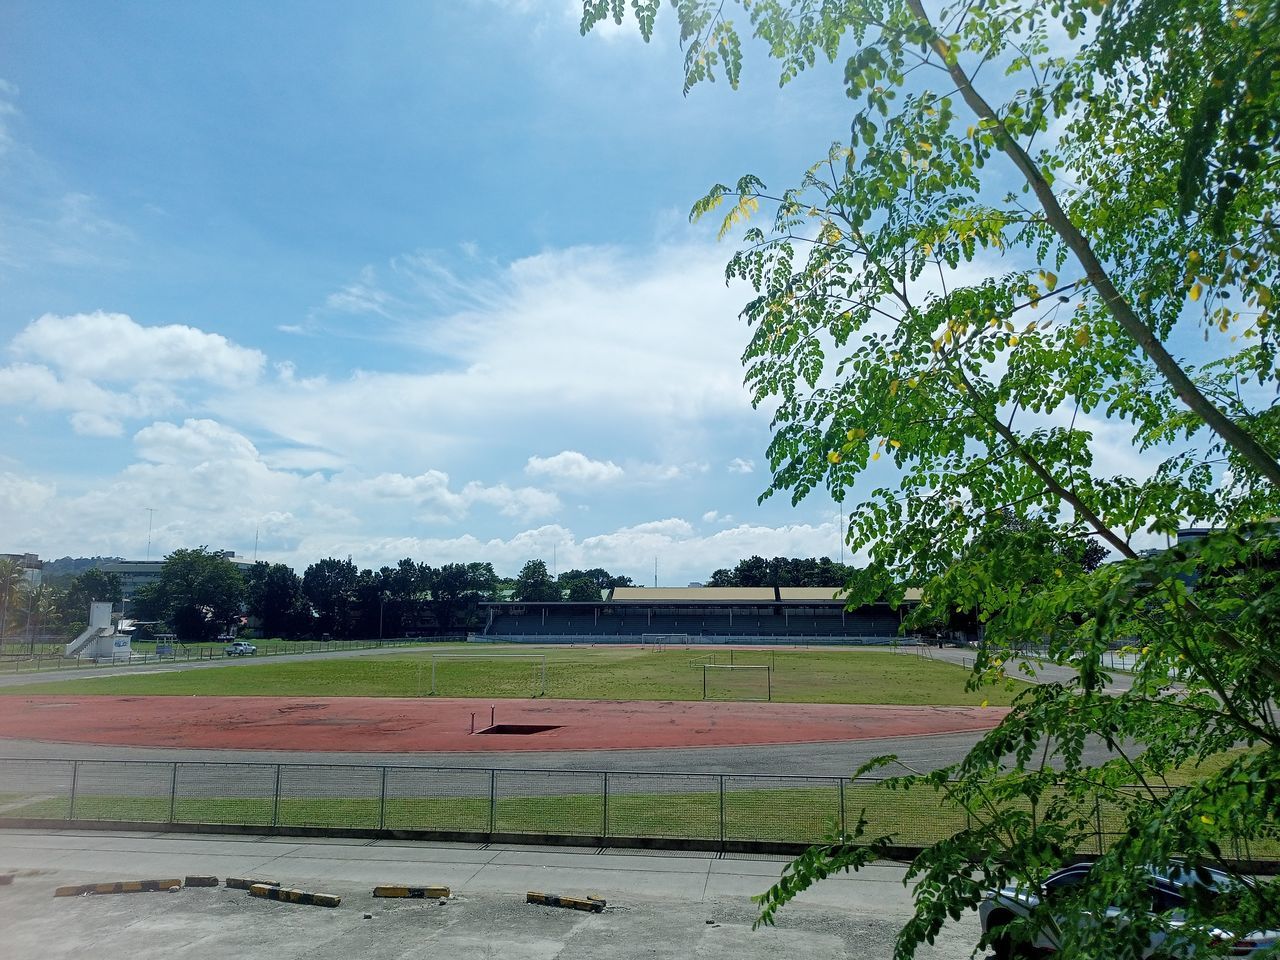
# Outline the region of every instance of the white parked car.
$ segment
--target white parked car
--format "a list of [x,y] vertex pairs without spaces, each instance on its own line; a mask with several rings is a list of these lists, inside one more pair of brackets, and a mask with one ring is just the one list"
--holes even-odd
[[255,645],[244,641],[236,641],[227,645],[224,652],[226,656],[247,656],[255,655],[257,649]]
[[[978,909],[983,932],[995,935],[992,942],[995,956],[1000,960],[1054,956],[1061,947],[1050,932],[1041,932],[1031,947],[1014,943],[1010,934],[999,935],[999,931],[1018,918],[1027,916],[1044,899],[1052,900],[1053,892],[1086,882],[1091,864],[1083,863],[1064,868],[1052,874],[1034,891],[1019,887],[1006,887],[988,894]],[[1202,883],[1195,873],[1176,869],[1167,871],[1149,869],[1147,882],[1153,913],[1167,914],[1170,932],[1185,924],[1184,910],[1189,889]],[[1216,942],[1230,942],[1229,956],[1251,956],[1273,947],[1280,941],[1280,931],[1272,930],[1249,933],[1242,936],[1218,929],[1209,931]],[[1210,890],[1227,889],[1238,882],[1217,870],[1207,870]],[[1143,955],[1149,957],[1157,953],[1169,936],[1164,931],[1153,933],[1150,945]],[[1106,912],[1109,920],[1123,920],[1123,911],[1113,906]],[[1188,947],[1176,954],[1180,956],[1193,956],[1195,952]]]

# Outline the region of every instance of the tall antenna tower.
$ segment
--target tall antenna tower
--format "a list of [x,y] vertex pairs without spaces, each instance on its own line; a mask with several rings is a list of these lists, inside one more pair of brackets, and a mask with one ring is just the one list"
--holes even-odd
[[155,510],[154,508],[145,508],[148,513],[148,527],[146,551],[146,559],[148,562],[150,558],[150,554],[152,535],[153,517]]

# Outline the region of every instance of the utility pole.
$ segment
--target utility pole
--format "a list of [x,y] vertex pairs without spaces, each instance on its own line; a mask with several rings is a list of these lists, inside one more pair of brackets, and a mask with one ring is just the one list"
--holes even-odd
[[658,559],[656,555],[654,561],[654,587],[657,588],[658,584]]
[[840,542],[840,561],[843,566],[844,563],[845,533],[845,529],[843,517],[843,510],[841,505],[839,513],[839,523],[838,534]]

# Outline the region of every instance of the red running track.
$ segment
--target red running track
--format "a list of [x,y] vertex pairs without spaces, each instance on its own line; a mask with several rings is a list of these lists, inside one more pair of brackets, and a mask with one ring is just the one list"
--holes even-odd
[[[582,750],[727,746],[890,738],[991,729],[1006,715],[1007,709],[951,706],[891,706],[718,702],[633,702],[629,701],[219,697],[0,696],[0,739],[208,749],[327,751],[383,753]],[[470,734],[472,712],[477,730],[487,727],[494,705],[498,724],[550,725],[556,728],[532,734]]]

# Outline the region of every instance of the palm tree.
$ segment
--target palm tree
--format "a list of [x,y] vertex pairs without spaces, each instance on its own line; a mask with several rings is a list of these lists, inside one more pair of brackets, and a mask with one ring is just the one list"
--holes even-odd
[[0,558],[0,642],[5,637],[9,610],[12,604],[17,601],[26,583],[25,573],[21,565],[17,561],[7,558]]

